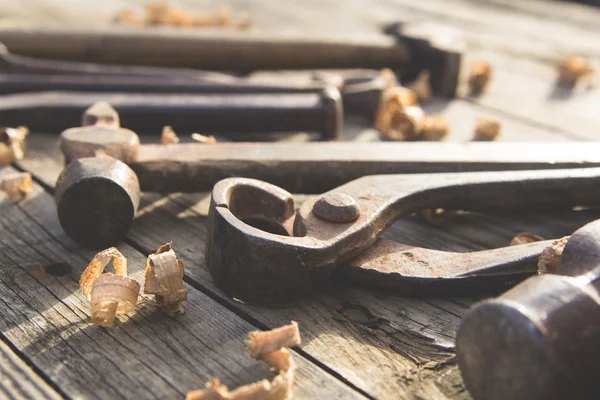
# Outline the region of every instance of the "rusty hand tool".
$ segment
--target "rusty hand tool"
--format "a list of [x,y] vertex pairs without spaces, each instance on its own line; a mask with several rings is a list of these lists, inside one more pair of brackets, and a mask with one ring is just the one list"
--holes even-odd
[[[79,159],[76,174],[71,174],[67,166],[57,185],[57,193],[65,192],[62,186],[76,187],[87,179],[95,179],[96,175],[106,181],[107,174],[100,170],[91,158],[102,153],[129,164],[136,179],[129,187],[139,185],[142,191],[176,192],[181,191],[190,192],[208,190],[219,180],[233,176],[239,176],[266,180],[297,192],[318,193],[365,175],[400,173],[530,169],[542,169],[593,166],[600,166],[600,144],[590,143],[526,144],[504,143],[471,143],[465,144],[435,143],[220,143],[215,145],[193,144],[153,145],[139,145],[139,139],[133,131],[119,127],[119,117],[115,110],[106,103],[99,103],[87,110],[82,119],[82,127],[69,129],[62,133],[59,144],[67,163]],[[69,202],[57,194],[56,199],[59,215],[70,213],[74,217],[68,222],[60,219],[64,229],[74,239],[91,246],[98,246],[102,243],[117,243],[131,224],[134,212],[126,218],[109,219],[110,213],[104,214],[102,203],[93,212],[101,217],[97,222],[101,225],[114,224],[115,234],[100,236],[84,214],[89,213],[87,195],[94,199],[106,196],[102,186],[92,187],[86,186],[86,191],[82,191]],[[131,199],[122,199],[125,203],[134,204],[138,194]],[[122,189],[122,193],[128,193],[129,189]],[[123,184],[117,180],[116,186]],[[106,210],[111,209],[106,202]]]
[[15,53],[31,56],[67,60],[177,67],[183,67],[244,72],[259,70],[336,68],[391,68],[397,70],[420,68],[431,70],[434,91],[447,95],[454,96],[460,57],[452,57],[456,65],[440,64],[438,58],[431,57],[430,53],[462,53],[463,44],[458,44],[449,49],[449,45],[440,46],[434,31],[430,40],[427,36],[427,29],[419,29],[419,35],[412,38],[408,29],[401,33],[402,41],[383,35],[338,38],[301,36],[267,35],[251,32],[179,31],[167,31],[160,29],[125,29],[112,27],[103,31],[52,29],[3,29],[0,33],[0,40]]
[[[148,93],[152,95],[156,93],[223,94],[314,93],[322,93],[333,79],[321,78],[297,77],[302,79],[256,79],[252,77],[247,78],[215,79],[192,79],[184,77],[159,78],[146,76],[102,75],[33,74],[11,73],[9,74],[0,74],[0,94],[4,95],[8,94],[55,91],[78,92],[87,92]],[[340,87],[344,112],[362,115],[373,121],[383,99],[385,90],[395,84],[374,70],[368,74],[366,70],[359,81],[356,76],[346,80],[341,77],[337,82]]]
[[77,124],[83,111],[91,105],[99,101],[108,101],[119,110],[121,120],[124,125],[139,132],[155,131],[165,125],[170,125],[177,131],[186,132],[235,133],[294,132],[305,131],[318,132],[326,139],[333,139],[338,137],[342,122],[342,111],[339,90],[328,86],[318,93],[231,94],[226,95],[212,94],[205,95],[96,93],[51,92],[8,95],[0,97],[0,121],[7,126],[27,125],[31,130],[60,131]]
[[219,82],[227,82],[236,78],[230,74],[194,69],[174,68],[139,66],[112,64],[103,64],[84,62],[76,62],[30,57],[11,53],[4,44],[0,42],[0,71],[7,73],[20,74],[54,74],[77,75],[102,75],[132,77],[141,77],[171,79],[175,76],[179,79],[184,78],[192,80]]
[[412,62],[404,72],[404,76],[410,79],[416,78],[420,71],[426,70],[430,72],[431,85],[434,92],[448,97],[455,96],[459,78],[462,55],[466,48],[461,32],[450,27],[427,21],[409,23],[397,23],[391,24],[384,29],[385,32],[394,36],[411,50]]
[[[157,145],[145,144],[140,146],[138,140],[132,141],[132,130],[86,127],[66,130],[60,137],[60,147],[68,163],[74,159],[94,156],[99,150],[128,164],[136,172],[142,191],[169,192],[194,192],[210,190],[216,182],[229,177],[244,177],[263,180],[295,193],[321,193],[363,176],[380,174],[485,171],[566,168],[600,166],[600,143],[581,142],[549,143],[405,143],[220,143],[210,146],[196,143],[192,144]],[[119,115],[112,108],[109,114]]]
[[[215,184],[210,207],[206,262],[216,284],[230,295],[243,300],[262,303],[290,301],[313,292],[326,284],[335,267],[342,266],[373,245],[379,236],[398,218],[423,208],[438,208],[480,211],[503,208],[535,208],[597,204],[600,199],[600,169],[596,168],[566,170],[444,174],[384,175],[363,177],[326,193],[317,199],[305,202],[296,213],[292,196],[283,189],[261,181],[239,178],[227,179]],[[389,286],[389,277],[404,270],[392,268],[372,268],[364,273],[370,275],[369,283]],[[457,276],[467,278],[470,273],[459,271]],[[351,262],[354,271],[362,266]]]
[[467,388],[475,400],[515,399],[540,400],[579,399],[600,399],[600,387],[597,382],[597,365],[600,354],[600,250],[600,219],[576,231],[569,239],[563,251],[557,273],[531,277],[497,298],[480,302],[467,312],[458,329],[456,341],[458,363]]

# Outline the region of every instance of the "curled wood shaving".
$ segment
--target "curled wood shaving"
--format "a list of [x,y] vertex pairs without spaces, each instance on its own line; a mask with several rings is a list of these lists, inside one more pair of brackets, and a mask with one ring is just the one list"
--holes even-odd
[[156,253],[150,254],[147,260],[145,275],[144,294],[154,294],[156,302],[160,305],[161,309],[170,315],[181,314],[184,310],[180,303],[187,299],[187,291],[183,286],[184,267],[182,263],[176,256],[174,251],[172,250],[171,243],[167,243],[159,248]]
[[398,110],[390,114],[385,126],[384,130],[380,129],[380,132],[389,140],[399,141],[404,140],[416,140],[420,136],[425,118],[425,113],[419,106],[409,106]]
[[434,141],[440,141],[444,139],[448,134],[449,130],[449,126],[445,118],[439,115],[428,115],[424,118],[420,134],[418,138],[419,140]]
[[474,131],[474,135],[473,140],[478,141],[492,141],[498,138],[500,134],[502,125],[499,121],[492,119],[482,118],[477,121]]
[[214,136],[207,136],[197,133],[193,133],[191,136],[192,139],[201,143],[206,144],[215,144],[218,142],[217,141]]
[[440,208],[434,209],[428,209],[420,210],[417,215],[420,219],[425,221],[434,226],[440,226],[453,219],[459,214],[459,210],[447,210]]
[[9,128],[11,127],[0,128],[0,164],[7,165],[19,160],[23,159],[26,146],[25,145],[25,139],[29,132],[29,130],[25,127]]
[[471,94],[478,94],[482,92],[488,84],[491,78],[492,72],[492,68],[490,64],[485,62],[473,62],[470,67],[470,72],[468,82],[470,88]]
[[396,75],[392,70],[388,68],[383,68],[385,69],[380,70],[379,75],[383,79],[386,84],[386,90],[399,86],[399,83],[397,79]]
[[285,326],[268,331],[254,331],[249,334],[250,339],[247,343],[249,348],[250,354],[253,358],[259,358],[266,354],[283,347],[292,347],[298,345],[301,341],[297,322],[292,321],[290,325]]
[[174,131],[171,126],[164,126],[162,131],[161,138],[161,144],[174,144],[179,143],[180,140]]
[[522,232],[517,235],[511,240],[510,244],[511,246],[524,244],[536,242],[545,240],[542,236],[535,234],[531,232]]
[[15,202],[22,199],[33,191],[33,183],[31,174],[27,172],[20,172],[4,176],[0,180],[0,189],[7,193],[11,201]]
[[[91,319],[94,324],[102,326],[111,326],[116,315],[132,311],[136,306],[140,288],[139,282],[127,276],[127,260],[116,248],[112,247],[96,254],[82,275],[80,282],[80,287],[83,293],[87,296],[91,303]],[[102,274],[105,268],[112,259],[115,274],[110,273]]]
[[300,344],[300,337],[297,323],[293,321],[290,325],[264,332],[251,332],[248,343],[251,355],[255,358],[264,361],[279,374],[270,382],[264,379],[258,382],[240,387],[230,392],[226,386],[221,384],[217,378],[206,384],[207,389],[189,392],[185,400],[247,400],[254,399],[275,400],[290,399],[292,395],[292,389],[294,373],[296,367],[291,354],[287,348]]
[[427,71],[422,71],[417,77],[415,81],[408,86],[409,89],[413,91],[416,95],[419,101],[424,103],[430,101],[432,92],[430,81],[430,73]]
[[569,238],[569,236],[561,238],[555,241],[544,249],[541,254],[538,261],[538,274],[551,273],[555,273],[558,271],[563,250],[567,243]]
[[588,77],[593,74],[594,70],[590,64],[584,59],[580,57],[570,57],[562,60],[557,64],[558,76],[558,82],[563,85],[573,87],[581,78]]
[[114,24],[118,24],[134,26],[165,26],[188,27],[219,27],[226,28],[247,29],[252,25],[247,15],[241,14],[234,18],[230,10],[224,7],[215,12],[207,13],[194,13],[173,7],[166,1],[148,3],[145,8],[145,18],[140,18],[130,9],[125,9],[113,19]]

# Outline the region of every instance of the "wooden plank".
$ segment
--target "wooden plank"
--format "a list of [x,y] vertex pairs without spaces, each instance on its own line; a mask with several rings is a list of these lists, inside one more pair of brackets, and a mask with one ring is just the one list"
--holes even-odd
[[[140,248],[158,247],[163,239],[173,240],[176,251],[187,267],[186,274],[194,286],[228,303],[230,307],[250,319],[255,319],[270,327],[279,326],[283,318],[298,320],[305,340],[301,347],[311,357],[326,365],[352,384],[375,397],[386,398],[465,398],[466,393],[459,383],[458,368],[451,363],[454,357],[452,337],[459,320],[459,310],[451,313],[415,299],[407,299],[383,295],[387,309],[374,308],[371,312],[371,293],[351,289],[349,297],[344,295],[345,286],[324,295],[303,301],[294,306],[273,309],[243,305],[223,296],[214,286],[203,262],[207,194],[196,194],[188,198],[178,194],[166,197],[158,194],[144,194],[138,216],[130,235],[131,243]],[[28,156],[20,165],[33,173],[49,185],[53,185],[56,175],[62,167],[61,159],[49,144],[41,135],[31,135]],[[365,318],[371,313],[383,316],[381,329],[374,329]],[[199,198],[204,199],[199,210],[181,201],[196,203]],[[441,371],[445,379],[439,382],[434,380]],[[467,306],[459,305],[461,311]]]
[[[121,317],[112,328],[105,329],[92,325],[89,320],[88,301],[78,289],[78,279],[94,252],[80,248],[64,235],[56,218],[53,199],[37,185],[34,193],[21,203],[13,204],[5,199],[0,204],[0,224],[3,233],[0,242],[0,332],[70,397],[110,398],[128,398],[139,397],[164,398],[182,397],[190,390],[201,388],[205,382],[217,376],[231,388],[272,376],[267,367],[250,358],[243,342],[249,332],[256,328],[200,292],[187,285],[188,297],[185,314],[173,320],[149,302],[142,304],[136,312]],[[299,369],[294,394],[300,398],[314,398],[324,394],[333,398],[356,398],[361,396],[297,354]],[[119,248],[128,259],[130,275],[142,281],[146,257],[124,243]],[[66,272],[61,276],[52,276],[51,271]],[[8,173],[12,168],[3,168],[0,173]]]
[[40,399],[46,399],[50,400],[60,399],[64,398],[53,389],[40,377],[16,354],[10,348],[7,344],[0,340],[0,399],[4,400],[12,399],[17,400]]
[[[328,292],[288,307],[272,309],[239,304],[225,298],[215,287],[203,264],[204,239],[206,231],[205,221],[209,195],[205,193],[189,195],[174,194],[166,197],[158,194],[144,194],[136,221],[129,237],[136,247],[151,251],[163,241],[173,240],[180,256],[189,266],[187,274],[192,284],[213,296],[222,298],[235,310],[268,326],[275,326],[292,317],[300,321],[309,340],[302,346],[304,351],[371,395],[384,398],[400,394],[408,398],[427,397],[466,398],[454,360],[453,340],[455,331],[461,316],[475,298],[445,299],[419,299],[402,297],[386,291],[374,291],[341,282],[332,284]],[[449,250],[469,250],[506,245],[511,236],[519,232],[500,222],[504,230],[483,242],[477,233],[482,223],[477,219],[472,221],[457,232],[433,229],[412,218],[395,224],[386,235],[392,239],[410,238],[415,245],[430,245]],[[28,156],[20,165],[31,171],[49,186],[53,185],[62,166],[61,158],[53,144],[56,137],[49,135],[31,135]],[[529,140],[536,138],[561,139],[560,135],[507,118],[516,127],[523,126],[523,130],[508,130],[505,139]],[[481,109],[464,102],[450,102],[443,111],[457,109],[456,118],[467,113],[475,117]],[[352,132],[361,132],[361,128],[351,123],[345,134],[352,137]],[[578,227],[582,222],[581,218],[562,231]],[[473,242],[464,237],[469,233]]]

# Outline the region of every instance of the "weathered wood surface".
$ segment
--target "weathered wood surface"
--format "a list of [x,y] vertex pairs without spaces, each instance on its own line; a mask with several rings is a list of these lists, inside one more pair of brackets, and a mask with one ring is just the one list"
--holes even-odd
[[[40,193],[33,208],[21,203],[13,215],[0,218],[24,233],[15,243],[30,243],[30,248],[14,250],[13,239],[2,239],[2,252],[12,256],[0,272],[11,277],[19,296],[12,295],[8,304],[19,313],[2,311],[0,330],[43,375],[70,395],[91,396],[92,383],[73,379],[88,376],[106,394],[130,395],[144,387],[141,397],[179,396],[193,384],[198,387],[214,374],[231,386],[270,374],[247,358],[241,341],[249,330],[259,327],[275,327],[295,318],[300,324],[303,338],[300,376],[296,389],[296,396],[325,398],[353,396],[353,387],[374,398],[468,399],[455,363],[453,344],[455,330],[463,313],[478,296],[433,298],[405,297],[340,281],[332,284],[327,292],[289,306],[273,308],[251,306],[232,301],[215,288],[203,262],[208,194],[144,194],[137,220],[125,244],[118,247],[133,259],[131,269],[139,275],[146,254],[170,239],[185,264],[190,299],[186,316],[176,324],[145,304],[136,314],[122,317],[115,330],[101,330],[89,325],[84,299],[77,292],[77,276],[94,253],[77,247],[60,231],[49,196]],[[480,2],[465,0],[434,0],[426,2],[354,0],[346,3],[320,2],[317,8],[303,3],[230,1],[233,10],[248,11],[258,29],[289,31],[316,30],[324,32],[375,31],[378,25],[398,19],[428,18],[464,29],[470,49],[466,59],[490,61],[496,70],[488,91],[475,99],[468,96],[452,101],[436,99],[427,110],[444,114],[452,126],[451,140],[469,140],[475,120],[482,115],[503,121],[503,140],[546,140],[597,139],[600,117],[595,111],[598,88],[578,88],[569,96],[554,87],[554,63],[561,55],[580,54],[598,62],[600,55],[596,9],[562,2],[491,0]],[[394,224],[385,235],[388,239],[449,251],[471,251],[507,245],[511,237],[522,231],[532,231],[548,238],[565,235],[600,215],[598,211],[489,215],[466,214],[437,229],[412,217]],[[103,24],[125,4],[120,1],[86,3],[84,11],[66,0],[44,3],[44,23]],[[52,136],[31,135],[27,159],[19,164],[51,188],[62,166]],[[377,133],[351,122],[344,133],[347,140],[377,141]],[[68,277],[47,277],[39,268],[57,262],[77,266]],[[102,375],[113,378],[114,359],[122,353],[134,355],[119,367],[125,376],[111,384]],[[183,0],[177,3],[191,9],[215,9],[221,2]],[[32,19],[23,17],[34,12],[30,3],[6,21],[0,20],[0,26]],[[191,344],[171,343],[176,332],[188,336],[196,335]],[[214,359],[225,343],[233,345],[220,364]],[[7,330],[7,321],[20,321],[26,331]],[[140,10],[146,0],[127,2]],[[69,254],[59,256],[52,246],[68,250]],[[156,351],[139,360],[146,348]],[[188,363],[172,370],[178,360]],[[35,235],[41,225],[47,230]],[[38,301],[31,293],[44,295]],[[22,316],[33,317],[31,324]]]
[[11,349],[7,344],[0,340],[0,400],[16,400],[43,399],[53,400],[63,398],[44,381],[16,354]]
[[[2,228],[0,282],[0,332],[69,397],[104,398],[181,398],[190,390],[202,388],[205,382],[216,376],[232,387],[272,376],[267,367],[250,358],[243,342],[249,331],[257,329],[199,291],[187,286],[189,292],[185,315],[172,319],[160,311],[150,301],[137,308],[137,312],[121,317],[113,328],[105,329],[92,325],[89,320],[88,301],[79,290],[78,279],[95,252],[82,249],[65,236],[57,221],[52,198],[37,185],[34,193],[21,203],[14,204],[4,198],[0,205],[0,224]],[[326,390],[331,397],[355,398],[359,395],[300,356],[296,356],[299,368],[295,393],[301,398],[316,398]],[[125,244],[118,247],[128,259],[130,275],[142,282],[146,256]],[[4,168],[0,173],[7,173],[12,168]]]

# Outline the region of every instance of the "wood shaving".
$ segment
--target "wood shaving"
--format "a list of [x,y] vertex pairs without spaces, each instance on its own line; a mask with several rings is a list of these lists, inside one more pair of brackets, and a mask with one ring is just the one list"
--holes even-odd
[[218,142],[217,141],[214,136],[207,136],[197,133],[193,133],[191,136],[192,139],[198,142],[205,144],[215,144]]
[[482,92],[488,84],[491,78],[492,74],[492,68],[490,64],[485,62],[475,62],[471,64],[468,82],[470,89],[471,94],[478,94]]
[[444,224],[452,220],[459,214],[459,210],[447,210],[440,208],[434,209],[428,209],[420,210],[417,215],[421,220],[425,221],[434,226],[439,226]]
[[473,140],[478,141],[492,141],[498,138],[500,134],[502,125],[499,121],[492,119],[482,118],[478,120],[474,129],[474,135]]
[[230,392],[226,386],[221,384],[217,378],[206,384],[206,389],[189,392],[185,400],[254,400],[258,399],[265,400],[280,400],[291,399],[294,373],[296,367],[291,354],[287,348],[300,344],[300,336],[297,322],[294,321],[289,325],[265,332],[251,332],[248,343],[251,355],[255,358],[264,361],[279,374],[270,382],[265,379],[258,382],[240,387]]
[[386,139],[395,141],[410,140],[417,140],[420,134],[425,117],[424,111],[419,106],[410,106],[397,110],[396,112],[389,114],[389,118],[386,122],[385,129],[380,131]]
[[535,234],[531,232],[522,232],[517,235],[511,240],[510,245],[511,246],[524,244],[536,242],[545,240],[542,236]]
[[149,255],[146,264],[144,291],[145,294],[154,294],[157,303],[163,311],[170,315],[182,314],[184,311],[181,303],[187,299],[187,291],[183,285],[184,267],[182,262],[176,257],[175,253],[172,249],[172,244],[169,242],[158,249],[156,253]]
[[423,121],[423,122],[420,134],[418,138],[419,140],[434,141],[440,141],[444,139],[449,133],[449,126],[445,118],[439,115],[427,115]]
[[179,143],[180,140],[174,131],[171,127],[172,126],[164,126],[162,131],[161,138],[161,144],[165,145],[168,144],[174,144]]
[[568,242],[569,236],[567,236],[562,238],[555,241],[544,249],[541,254],[538,261],[538,274],[551,273],[557,273],[559,267],[562,254],[564,248]]
[[383,68],[385,69],[380,70],[379,75],[383,79],[386,84],[386,90],[390,89],[391,88],[398,87],[399,85],[396,75],[392,70],[388,68]]
[[571,87],[573,86],[582,78],[591,76],[594,72],[594,70],[590,64],[584,59],[580,57],[570,57],[562,60],[557,64],[558,76],[558,82],[563,85]]
[[423,103],[427,102],[431,100],[432,92],[430,81],[430,73],[427,71],[422,71],[417,77],[415,81],[408,86],[408,89],[412,90],[416,95],[419,101]]
[[[83,293],[87,296],[91,303],[91,318],[93,323],[100,326],[111,326],[116,315],[132,311],[136,306],[141,285],[134,279],[127,277],[127,260],[114,246],[100,252],[94,257],[82,275],[80,282],[80,287]],[[102,272],[112,259],[115,274]]]
[[131,8],[127,8],[123,10],[113,18],[113,24],[119,25],[138,26],[142,26],[143,22],[135,13]]
[[29,132],[29,130],[25,127],[9,128],[11,127],[0,128],[0,164],[7,165],[23,159],[26,147],[25,139]]
[[249,348],[250,354],[253,358],[259,358],[266,354],[283,347],[292,347],[300,344],[300,337],[298,325],[295,321],[292,321],[290,325],[285,326],[268,331],[254,331],[249,334],[250,339],[247,343]]
[[168,2],[151,2],[146,5],[144,18],[139,17],[130,9],[124,9],[112,20],[116,24],[134,26],[163,26],[186,27],[219,27],[228,29],[232,28],[244,30],[251,27],[251,22],[247,15],[241,14],[234,17],[229,9],[224,7],[215,12],[205,13],[194,13],[171,6]]
[[0,189],[8,194],[11,201],[16,202],[21,200],[33,191],[33,183],[31,174],[27,172],[20,172],[3,176],[0,180]]

